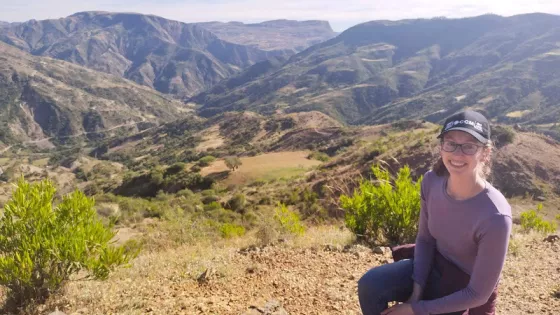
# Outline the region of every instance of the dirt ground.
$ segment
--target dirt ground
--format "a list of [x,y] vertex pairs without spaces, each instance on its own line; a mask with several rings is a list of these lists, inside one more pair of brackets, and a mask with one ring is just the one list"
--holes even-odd
[[[253,247],[243,250],[251,241],[247,239],[240,239],[235,242],[188,246],[155,253],[145,253],[134,262],[130,268],[119,270],[105,282],[93,281],[71,282],[65,294],[52,300],[44,310],[58,308],[69,314],[243,314],[252,306],[264,305],[266,301],[277,300],[289,314],[360,314],[356,292],[358,278],[370,268],[391,261],[390,254],[377,254],[367,247],[356,245],[344,246],[353,240],[348,231],[331,226],[311,229],[303,237],[265,248]],[[527,235],[516,232],[512,239],[510,251],[502,277],[497,314],[506,315],[539,314],[560,314],[560,242],[552,243],[543,241],[544,236],[536,234]],[[196,277],[208,269],[206,281],[198,281]]]

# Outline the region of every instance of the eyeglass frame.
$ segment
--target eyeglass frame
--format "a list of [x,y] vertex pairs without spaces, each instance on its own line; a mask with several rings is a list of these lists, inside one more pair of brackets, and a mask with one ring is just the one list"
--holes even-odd
[[[462,144],[456,143],[453,141],[441,139],[440,144],[440,148],[445,152],[452,153],[458,150],[456,149],[459,147],[461,148],[461,152],[466,155],[471,156],[475,155],[479,150],[479,149],[484,147],[484,145],[479,145],[472,143],[464,143]],[[463,145],[472,145],[476,147],[477,148],[476,151],[471,154],[466,153],[463,148]],[[443,148],[444,146],[444,142],[448,142],[454,143],[454,147],[455,147],[453,151],[448,151]]]

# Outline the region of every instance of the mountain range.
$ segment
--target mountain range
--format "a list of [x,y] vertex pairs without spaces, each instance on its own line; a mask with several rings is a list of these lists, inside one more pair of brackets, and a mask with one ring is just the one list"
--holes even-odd
[[[469,108],[479,110],[500,123],[525,124],[544,132],[557,127],[560,115],[560,17],[546,14],[531,14],[508,17],[489,15],[459,19],[436,18],[395,21],[374,21],[356,25],[335,37],[328,23],[319,21],[300,22],[283,20],[251,24],[215,22],[188,24],[153,16],[130,13],[81,12],[62,19],[5,24],[0,29],[0,40],[19,49],[2,44],[0,116],[4,122],[0,141],[9,143],[96,133],[122,125],[142,123],[157,124],[182,117],[194,108],[202,116],[209,117],[229,111],[253,111],[266,114],[318,111],[346,124],[376,124],[411,118],[437,122],[458,109]],[[182,98],[189,106],[171,98]],[[313,41],[328,40],[308,47]]]
[[455,111],[464,108],[477,109],[502,122],[516,123],[547,124],[560,121],[560,83],[559,79],[560,57],[560,16],[544,14],[528,14],[510,17],[491,15],[459,19],[423,19],[396,21],[373,21],[352,27],[331,40],[313,46],[291,57],[285,63],[266,61],[255,65],[190,99],[201,106],[200,115],[209,116],[229,110],[250,110],[262,113],[311,111],[317,110],[349,124],[376,124],[407,118],[417,118],[438,121]]
[[250,24],[246,24],[239,22],[231,22],[227,23],[219,22],[214,22],[198,23],[200,26],[209,30],[223,40],[238,44],[252,46],[264,50],[281,50],[290,49],[295,52],[299,52],[311,46],[325,41],[334,37],[338,34],[333,31],[329,23],[325,21],[312,20],[308,21],[280,20],[273,20],[260,23]]
[[154,16],[129,13],[83,12],[59,19],[38,21],[34,20],[9,26],[0,29],[0,40],[19,48],[34,55],[45,56],[68,61],[99,71],[121,76],[164,93],[186,96],[205,90],[218,82],[255,63],[276,56],[286,56],[292,54],[291,49],[267,51],[252,47],[223,41],[206,29],[195,24],[187,24]]

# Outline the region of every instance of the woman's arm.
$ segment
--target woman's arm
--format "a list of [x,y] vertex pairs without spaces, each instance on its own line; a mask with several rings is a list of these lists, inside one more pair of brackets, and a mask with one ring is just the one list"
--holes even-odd
[[429,301],[420,301],[411,304],[415,315],[422,315],[448,313],[469,309],[482,305],[487,302],[495,288],[499,279],[505,260],[512,223],[511,217],[505,215],[497,214],[494,217],[486,221],[478,234],[478,248],[477,255],[469,283],[467,287],[450,295],[437,299]]

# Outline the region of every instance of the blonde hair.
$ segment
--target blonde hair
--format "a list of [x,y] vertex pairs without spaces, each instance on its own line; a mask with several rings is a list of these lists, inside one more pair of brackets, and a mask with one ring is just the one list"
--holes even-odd
[[[488,179],[491,173],[491,155],[494,147],[492,141],[488,141],[488,143],[484,145],[484,148],[487,152],[487,156],[485,156],[484,160],[481,165],[481,166],[478,170],[478,175],[484,179]],[[439,152],[439,157],[432,167],[432,171],[437,174],[435,175],[448,177],[450,175],[444,163],[440,153]]]

